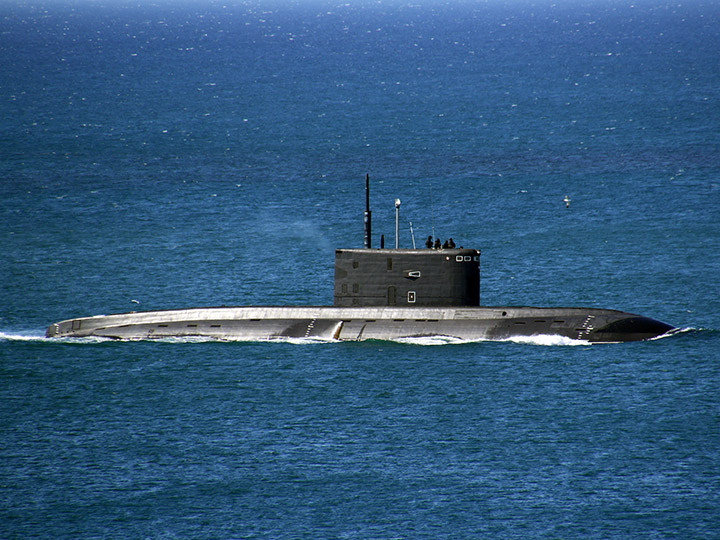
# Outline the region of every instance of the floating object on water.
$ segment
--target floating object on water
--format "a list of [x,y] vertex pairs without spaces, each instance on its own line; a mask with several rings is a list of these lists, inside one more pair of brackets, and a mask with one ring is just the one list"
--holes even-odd
[[400,200],[396,199],[396,249],[385,249],[382,239],[380,249],[371,249],[371,214],[369,202],[369,176],[366,175],[366,197],[364,249],[335,249],[334,301],[332,306],[238,307],[214,307],[127,313],[70,319],[50,325],[45,334],[49,337],[77,337],[96,336],[121,339],[151,339],[181,337],[199,337],[222,340],[267,340],[293,338],[306,338],[351,341],[371,339],[396,340],[431,337],[462,341],[499,340],[538,336],[552,336],[588,342],[624,342],[652,339],[677,330],[673,326],[644,316],[609,309],[552,307],[488,307],[480,305],[480,249],[455,248],[450,239],[443,248],[439,239],[428,238],[426,249],[403,249],[399,248],[398,229]]

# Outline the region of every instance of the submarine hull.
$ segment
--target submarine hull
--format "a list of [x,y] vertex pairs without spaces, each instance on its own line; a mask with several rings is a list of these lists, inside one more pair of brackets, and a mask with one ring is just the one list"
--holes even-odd
[[427,337],[443,337],[466,341],[497,340],[538,336],[556,336],[593,343],[606,343],[648,340],[672,332],[674,327],[653,319],[615,310],[584,308],[480,307],[411,308],[401,307],[310,307],[226,307],[138,312],[71,319],[52,324],[47,330],[46,337],[99,337],[132,340],[179,338],[201,338],[221,340],[270,340],[299,338],[348,341],[375,339],[386,340]]

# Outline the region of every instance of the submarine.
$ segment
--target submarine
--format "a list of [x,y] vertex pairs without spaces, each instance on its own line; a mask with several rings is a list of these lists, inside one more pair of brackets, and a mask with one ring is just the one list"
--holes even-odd
[[550,336],[588,343],[612,343],[651,340],[678,331],[672,325],[641,315],[610,309],[572,307],[496,307],[480,305],[480,249],[455,248],[453,243],[441,245],[429,238],[425,248],[400,249],[397,238],[399,200],[396,200],[396,248],[385,248],[383,238],[379,250],[371,247],[371,213],[369,199],[369,174],[365,178],[364,248],[336,249],[333,306],[258,306],[212,307],[135,312],[68,319],[49,325],[45,337],[58,338],[98,337],[125,340],[151,340],[171,338],[198,338],[233,341],[287,340],[292,338],[346,341],[436,338],[464,341],[497,341]]

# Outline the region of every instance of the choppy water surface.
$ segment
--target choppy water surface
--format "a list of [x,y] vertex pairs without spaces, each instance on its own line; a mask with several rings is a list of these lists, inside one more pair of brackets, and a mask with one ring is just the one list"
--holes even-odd
[[[57,2],[46,6],[9,3],[0,6],[0,205],[0,536],[4,538],[715,538],[720,527],[719,426],[720,149],[718,6],[711,3],[440,4],[202,3],[137,5]],[[672,323],[685,331],[653,342],[592,346],[555,340],[461,343],[441,338],[363,343],[53,340],[42,338],[47,325],[65,318],[114,312],[219,305],[331,304],[334,247],[361,247],[365,172],[371,173],[374,231],[394,242],[394,198],[403,200],[401,246],[410,247],[409,220],[419,245],[430,233],[482,251],[482,302],[491,305],[587,306],[628,310]]]

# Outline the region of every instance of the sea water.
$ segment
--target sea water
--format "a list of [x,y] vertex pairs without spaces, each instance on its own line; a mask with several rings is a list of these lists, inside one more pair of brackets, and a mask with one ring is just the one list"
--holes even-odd
[[[523,538],[716,538],[720,529],[720,39],[720,6],[715,2],[346,2],[57,2],[0,3],[0,538]],[[546,337],[527,341],[465,343],[437,338],[404,342],[263,342],[45,340],[46,326],[66,318],[119,312],[217,305],[331,305],[334,248],[362,246],[365,173],[370,173],[375,246],[394,244],[395,199],[400,198],[400,246],[422,245],[429,235],[482,250],[481,300],[484,305],[580,306],[623,309],[665,321],[684,330],[672,337],[649,342],[594,346]]]

